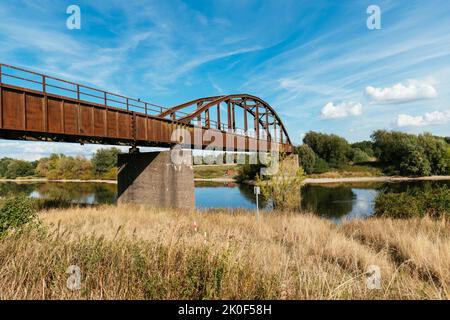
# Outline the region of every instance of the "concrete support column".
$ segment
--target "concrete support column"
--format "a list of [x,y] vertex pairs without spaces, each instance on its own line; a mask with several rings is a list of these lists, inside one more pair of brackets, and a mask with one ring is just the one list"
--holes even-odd
[[192,151],[181,151],[174,150],[170,151],[128,154],[119,154],[118,159],[119,170],[118,175],[118,204],[141,204],[153,207],[176,208],[185,208],[190,209],[195,208],[195,195],[194,176],[192,162]]

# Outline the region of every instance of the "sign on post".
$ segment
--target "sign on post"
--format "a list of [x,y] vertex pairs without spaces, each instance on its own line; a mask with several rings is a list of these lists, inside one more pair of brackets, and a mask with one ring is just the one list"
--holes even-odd
[[260,188],[259,186],[255,186],[254,189],[254,193],[256,196],[256,207],[257,219],[259,219],[259,202]]

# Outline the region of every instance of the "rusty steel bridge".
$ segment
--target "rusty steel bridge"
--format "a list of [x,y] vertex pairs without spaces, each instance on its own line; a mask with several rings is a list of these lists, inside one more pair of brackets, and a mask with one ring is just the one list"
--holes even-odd
[[[0,63],[0,139],[32,140],[120,145],[159,147],[171,147],[181,142],[184,147],[192,149],[209,149],[212,145],[214,150],[248,152],[277,150],[286,153],[291,153],[294,148],[284,125],[272,106],[258,97],[246,94],[237,94],[217,96],[196,99],[173,107],[167,108],[137,99],[127,97],[24,69]],[[188,132],[179,138],[178,132]]]

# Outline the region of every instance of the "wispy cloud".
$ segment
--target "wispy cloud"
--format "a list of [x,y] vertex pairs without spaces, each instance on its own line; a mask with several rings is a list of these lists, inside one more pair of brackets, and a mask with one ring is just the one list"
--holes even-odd
[[[70,31],[65,28],[65,7],[57,0],[48,0],[38,5],[30,0],[0,1],[0,60],[64,78],[169,106],[201,96],[222,93],[246,92],[259,96],[274,106],[296,142],[300,132],[312,130],[342,134],[351,140],[368,138],[372,130],[389,126],[409,130],[408,126],[397,127],[398,114],[424,118],[416,123],[428,123],[426,113],[443,112],[450,101],[450,17],[449,1],[417,2],[409,6],[389,0],[379,0],[377,4],[382,8],[383,30],[368,31],[365,25],[367,3],[363,1],[347,4],[343,2],[294,0],[240,1],[236,0],[207,2],[172,0],[162,1],[150,0],[143,3],[137,0],[79,1],[82,12],[82,30]],[[450,135],[449,125],[426,126],[439,135]],[[337,121],[323,121],[323,119],[341,119]],[[425,99],[433,99],[430,106]]]

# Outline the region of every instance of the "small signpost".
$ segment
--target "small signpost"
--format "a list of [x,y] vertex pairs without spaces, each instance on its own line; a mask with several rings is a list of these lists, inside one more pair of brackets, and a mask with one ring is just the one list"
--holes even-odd
[[259,200],[260,188],[259,186],[255,186],[254,189],[254,193],[256,196],[256,207],[257,219],[259,219]]

